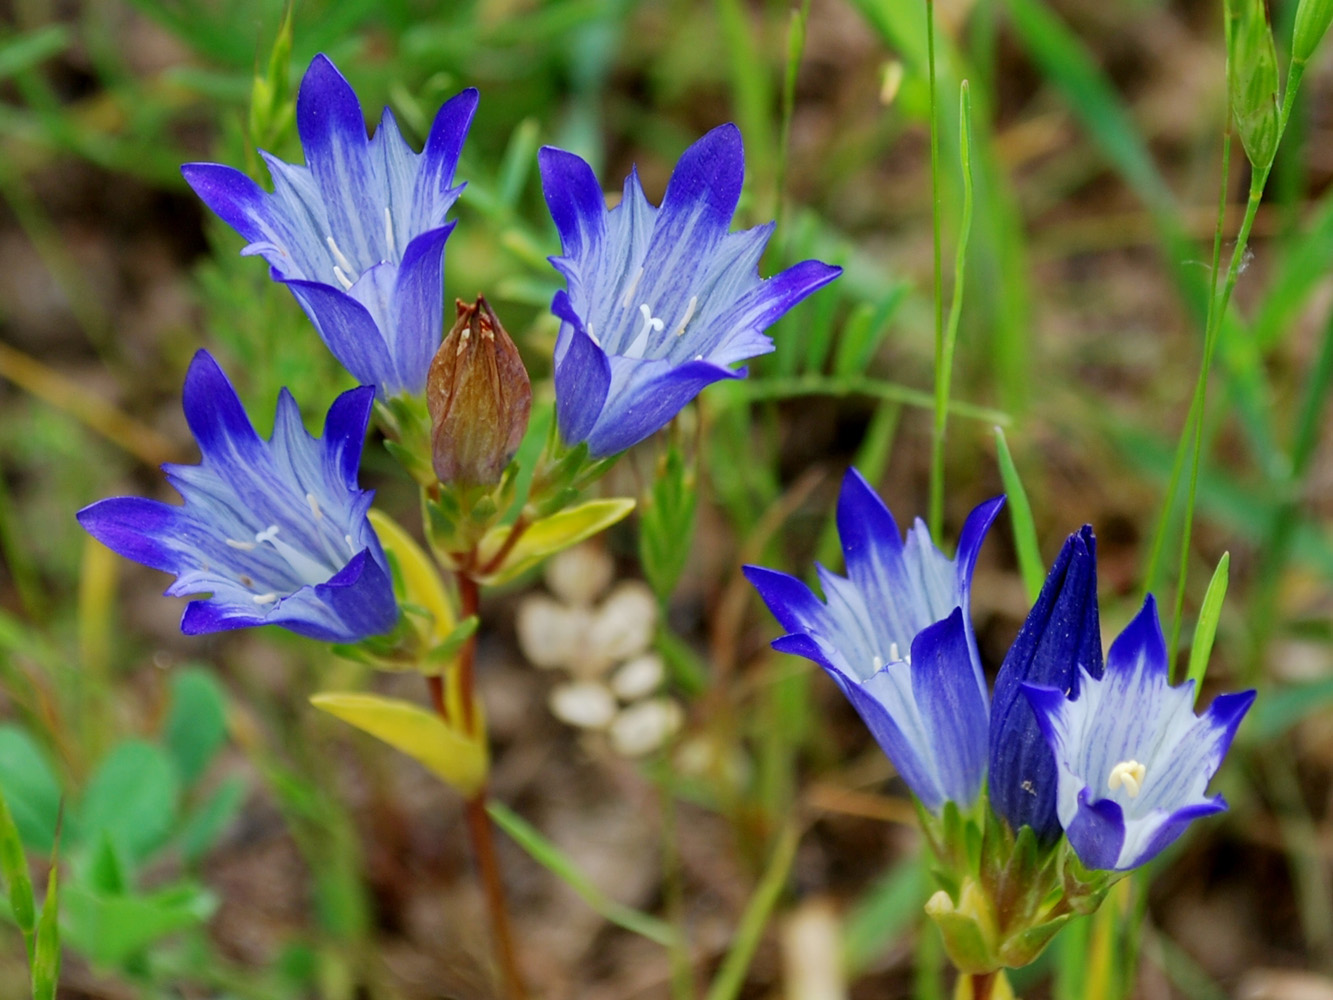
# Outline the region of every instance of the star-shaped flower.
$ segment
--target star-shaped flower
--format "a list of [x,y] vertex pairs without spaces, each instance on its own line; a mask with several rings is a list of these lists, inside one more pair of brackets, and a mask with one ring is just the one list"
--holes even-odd
[[1249,691],[1218,696],[1201,718],[1193,713],[1193,680],[1172,688],[1168,681],[1167,650],[1152,596],[1110,648],[1103,677],[1097,678],[1082,669],[1078,696],[1073,699],[1057,688],[1028,684],[1022,686],[1058,764],[1058,815],[1069,841],[1083,863],[1090,868],[1126,871],[1144,864],[1178,838],[1193,819],[1225,810],[1225,800],[1205,793],[1256,693]]
[[423,393],[428,369],[442,336],[442,273],[444,245],[455,224],[444,219],[463,188],[451,182],[478,99],[475,89],[465,90],[440,107],[422,153],[416,154],[403,138],[388,108],[370,140],[355,92],[327,57],[317,54],[303,78],[297,98],[297,125],[307,165],[292,165],[263,152],[275,185],[271,195],[239,170],[215,163],[190,163],[182,167],[183,176],[205,203],[249,242],[243,253],[261,255],[270,265],[273,278],[289,286],[331,351],[360,383],[375,385],[382,396]]
[[555,382],[559,428],[567,445],[586,441],[594,458],[619,453],[665,426],[705,385],[746,374],[731,365],[774,349],[765,330],[802,299],[840,275],[841,269],[811,259],[765,280],[756,271],[774,224],[734,233],[729,232],[743,184],[744,160],[740,131],[731,124],[716,127],[686,150],[673,172],[660,209],[648,203],[635,170],[627,178],[621,203],[609,211],[592,167],[573,153],[546,146],[538,153],[545,196],[561,238],[563,255],[551,261],[567,280],[567,289],[557,293],[551,309],[563,321],[555,351]]
[[358,488],[357,471],[375,392],[366,386],[341,394],[328,411],[322,439],[308,435],[295,401],[285,388],[279,398],[274,430],[268,442],[258,436],[227,377],[207,351],[200,350],[189,368],[184,389],[184,411],[202,453],[201,465],[166,465],[168,479],[186,501],[181,506],[139,497],[108,498],[82,509],[77,518],[89,533],[121,555],[178,577],[166,592],[170,596],[210,595],[188,603],[180,627],[190,635],[272,623],[323,641],[352,642],[393,629],[398,615],[386,558],[367,517],[374,493]]
[[891,513],[856,470],[849,470],[844,480],[836,516],[848,572],[846,579],[817,566],[826,604],[794,576],[756,566],[745,566],[745,574],[788,634],[772,643],[775,649],[804,656],[823,666],[844,691],[916,796],[929,808],[938,811],[946,800],[970,807],[981,790],[986,768],[989,698],[970,620],[970,582],[982,541],[1003,503],[1002,496],[985,502],[972,511],[963,527],[956,558],[951,560],[934,547],[925,524],[918,519],[904,540]]

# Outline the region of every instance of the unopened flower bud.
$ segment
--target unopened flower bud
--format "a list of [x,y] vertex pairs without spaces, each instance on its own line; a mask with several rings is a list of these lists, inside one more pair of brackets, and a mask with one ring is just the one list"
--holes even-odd
[[427,382],[427,402],[431,418],[433,465],[438,479],[445,484],[492,486],[496,483],[520,444],[528,423],[531,403],[530,380],[515,346],[482,296],[473,305],[457,301],[458,319],[444,339],[430,367]]

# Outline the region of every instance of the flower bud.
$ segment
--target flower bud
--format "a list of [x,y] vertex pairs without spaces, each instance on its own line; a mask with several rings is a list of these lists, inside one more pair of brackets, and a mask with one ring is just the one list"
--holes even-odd
[[1230,98],[1241,143],[1253,167],[1262,170],[1271,167],[1276,154],[1279,138],[1279,107],[1277,55],[1264,0],[1232,0],[1228,5],[1231,28],[1229,35],[1230,49],[1228,53]]
[[432,459],[435,472],[441,482],[461,486],[491,486],[497,483],[520,443],[528,425],[531,402],[530,380],[515,346],[482,296],[472,305],[457,301],[458,318],[433,359],[427,379],[427,403],[431,418]]
[[1294,61],[1304,62],[1309,60],[1333,21],[1333,0],[1300,0],[1295,17],[1292,45],[1292,57]]

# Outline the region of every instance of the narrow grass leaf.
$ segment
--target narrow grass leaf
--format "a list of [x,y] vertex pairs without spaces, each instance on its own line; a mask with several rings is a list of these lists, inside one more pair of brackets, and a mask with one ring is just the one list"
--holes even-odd
[[60,934],[58,918],[59,902],[58,855],[53,853],[48,880],[47,889],[36,931],[31,970],[33,1000],[55,1000],[61,965]]
[[493,821],[531,857],[570,887],[596,912],[609,922],[665,947],[671,947],[676,940],[676,932],[668,923],[611,899],[588,878],[569,857],[520,816],[501,803],[492,800],[487,803],[487,810]]
[[799,831],[794,822],[789,822],[780,834],[766,869],[742,916],[731,946],[707,994],[707,1000],[732,1000],[739,995],[755,952],[758,947],[773,910],[786,883],[800,838]]
[[1029,501],[1007,443],[1003,430],[996,426],[997,457],[1013,529],[1020,571],[1030,601],[1035,601],[1040,592],[1046,573],[1039,546],[1034,518]]
[[1208,586],[1194,633],[1187,670],[1186,679],[1194,682],[1194,695],[1196,702],[1202,685],[1215,637],[1228,585],[1230,554],[1226,551],[1219,562]]

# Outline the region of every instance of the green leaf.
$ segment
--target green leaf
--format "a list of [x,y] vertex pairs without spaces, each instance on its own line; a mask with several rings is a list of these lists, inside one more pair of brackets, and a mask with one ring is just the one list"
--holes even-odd
[[[376,737],[417,760],[443,780],[466,796],[475,795],[485,782],[489,761],[484,738],[470,737],[444,722],[439,716],[412,703],[371,694],[326,692],[310,697],[314,706]],[[484,734],[484,726],[477,729]]]
[[36,932],[31,971],[33,1000],[55,1000],[61,965],[59,918],[60,898],[57,857],[53,856],[48,879],[47,891]]
[[247,782],[241,777],[232,777],[223,781],[212,794],[187,815],[180,830],[179,841],[186,860],[191,863],[197,862],[217,841],[224,829],[238,813],[244,802],[248,787]]
[[104,895],[110,896],[123,895],[129,890],[128,879],[119,855],[115,846],[107,833],[103,831],[91,860],[79,881],[85,887]]
[[216,900],[212,894],[196,885],[184,884],[144,896],[102,895],[82,885],[68,885],[64,892],[65,925],[69,944],[97,964],[107,966],[119,966],[165,935],[202,924],[216,910]]
[[1228,586],[1230,557],[1227,551],[1222,557],[1209,583],[1197,622],[1191,647],[1186,679],[1194,682],[1194,696],[1196,703],[1207,667]]
[[226,740],[226,718],[225,697],[220,685],[210,672],[196,666],[177,670],[171,677],[171,703],[163,734],[165,743],[175,761],[184,784],[191,785],[198,780]]
[[0,871],[7,885],[11,910],[17,925],[26,937],[32,933],[36,923],[35,900],[24,847],[3,795],[0,793]]
[[855,976],[864,971],[892,945],[916,920],[926,899],[928,882],[925,868],[913,859],[896,866],[867,889],[845,918],[842,937],[843,963],[849,974]]
[[179,780],[171,760],[159,746],[131,739],[116,746],[97,768],[83,794],[78,814],[80,833],[85,842],[91,842],[104,832],[126,859],[137,861],[143,859],[166,839],[176,821],[179,795]]
[[61,789],[44,755],[24,731],[13,725],[0,726],[0,787],[7,799],[14,822],[24,843],[35,851],[48,852],[52,849],[60,803]]
[[1047,573],[1041,556],[1033,514],[1027,495],[1007,444],[1003,430],[996,426],[995,431],[999,466],[1009,508],[1020,570],[1030,601],[1036,601]]
[[488,801],[487,810],[494,822],[534,859],[572,888],[591,908],[609,922],[666,947],[673,947],[677,937],[675,929],[663,921],[613,900],[592,883],[571,859],[520,816],[498,801]]
[[[589,501],[538,520],[529,525],[498,567],[488,574],[477,577],[479,583],[494,586],[509,581],[539,564],[543,559],[605,530],[626,517],[634,508],[635,500],[627,498],[613,498]],[[498,554],[510,532],[510,526],[500,525],[487,533],[480,544],[478,563],[484,566]]]
[[695,468],[687,464],[677,444],[673,442],[660,463],[646,503],[640,507],[639,552],[646,578],[661,603],[669,600],[689,557],[694,529],[697,497]]
[[7,79],[17,74],[33,68],[42,62],[66,50],[72,41],[70,30],[63,25],[52,24],[5,40],[0,46],[0,80]]

